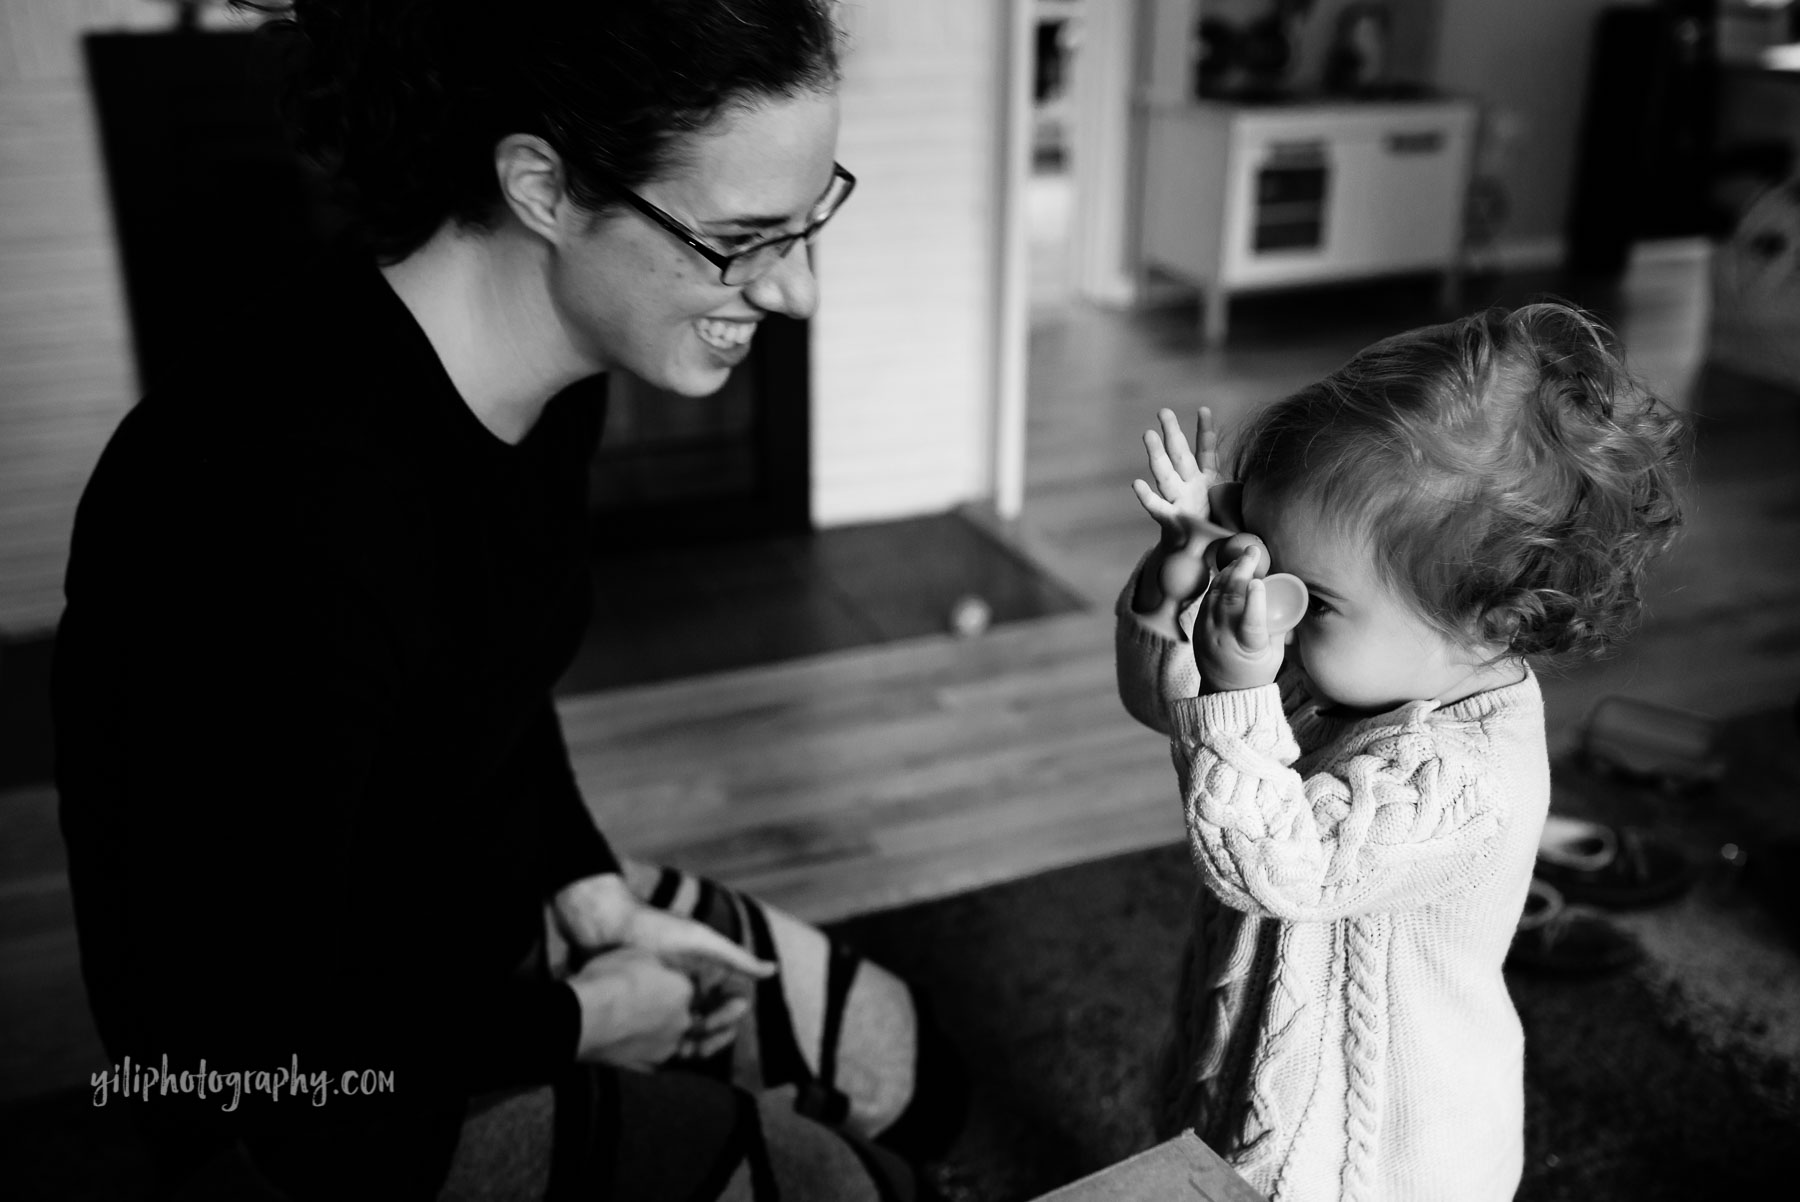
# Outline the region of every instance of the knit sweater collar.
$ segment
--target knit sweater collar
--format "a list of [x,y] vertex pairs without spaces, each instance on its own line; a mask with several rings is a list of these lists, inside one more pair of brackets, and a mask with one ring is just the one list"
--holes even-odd
[[1314,701],[1309,707],[1320,720],[1336,724],[1345,729],[1360,725],[1383,726],[1403,726],[1431,720],[1428,716],[1436,714],[1439,721],[1462,722],[1479,722],[1541,704],[1541,693],[1534,671],[1527,665],[1520,681],[1473,694],[1454,703],[1444,705],[1434,700],[1418,700],[1405,702],[1383,711],[1367,714],[1338,711],[1328,703],[1320,704],[1316,690],[1300,669],[1302,685]]

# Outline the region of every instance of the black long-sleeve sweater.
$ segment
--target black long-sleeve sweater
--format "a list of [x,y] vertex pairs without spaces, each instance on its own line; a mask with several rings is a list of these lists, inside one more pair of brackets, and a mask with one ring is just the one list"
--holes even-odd
[[111,440],[79,506],[54,669],[57,771],[84,971],[97,1024],[110,1056],[174,1068],[274,1070],[393,1070],[392,1096],[247,1098],[236,1112],[173,1094],[133,1103],[152,1129],[205,1125],[262,1142],[327,1178],[348,1167],[387,1192],[428,1193],[445,1166],[469,1094],[548,1079],[573,1060],[581,1018],[569,987],[517,973],[542,932],[544,898],[566,882],[618,866],[579,797],[549,694],[585,625],[591,588],[584,560],[585,476],[603,414],[593,389],[560,395],[518,446],[495,439],[464,404],[411,315],[373,268],[336,266],[291,313],[188,373],[188,383],[137,405]]

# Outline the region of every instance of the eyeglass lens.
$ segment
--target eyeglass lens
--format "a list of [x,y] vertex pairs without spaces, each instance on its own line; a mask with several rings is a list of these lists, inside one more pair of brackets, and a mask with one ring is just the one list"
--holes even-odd
[[802,240],[810,242],[820,229],[834,214],[850,191],[850,184],[841,175],[834,178],[831,187],[809,216],[807,227],[804,231],[775,239],[751,248],[734,256],[723,273],[723,283],[734,286],[751,281],[771,269]]

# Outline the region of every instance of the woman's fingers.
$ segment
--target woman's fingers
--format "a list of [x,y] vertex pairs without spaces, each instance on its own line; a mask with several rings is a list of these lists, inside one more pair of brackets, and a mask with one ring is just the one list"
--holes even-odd
[[759,980],[772,976],[777,972],[777,966],[773,963],[759,959],[741,946],[700,923],[691,923],[693,929],[680,944],[667,949],[677,961],[697,958],[734,972]]
[[582,1019],[578,1057],[586,1062],[606,1063],[628,1068],[650,1067],[674,1054],[685,1032],[691,1027],[695,992],[692,978],[664,963],[658,956],[643,948],[621,947],[595,956],[567,981],[580,1003]]
[[[738,1024],[734,1022],[715,1029],[702,1029],[697,1026],[684,1036],[677,1051],[677,1057],[683,1059],[707,1059],[728,1048],[738,1036]],[[743,1016],[740,1011],[738,1020]]]
[[706,969],[722,969],[759,979],[773,975],[777,970],[774,964],[764,961],[703,923],[646,906],[635,915],[626,935],[629,943],[654,953],[665,962],[695,975]]
[[752,1006],[750,999],[736,994],[710,1010],[696,1016],[692,1032],[695,1037],[704,1040],[733,1032]]
[[710,1036],[698,1043],[696,1059],[705,1059],[715,1055],[731,1045],[736,1037],[736,1029],[734,1028]]
[[690,1024],[682,1036],[674,1056],[680,1059],[702,1059],[712,1056],[730,1045],[736,1037],[739,1026],[753,1004],[749,997],[715,991],[709,998],[697,998]]

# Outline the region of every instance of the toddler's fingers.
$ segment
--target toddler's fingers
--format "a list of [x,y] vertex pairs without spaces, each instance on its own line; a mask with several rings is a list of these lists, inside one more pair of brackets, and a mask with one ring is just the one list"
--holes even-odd
[[1249,547],[1233,561],[1219,579],[1224,588],[1214,587],[1221,594],[1220,621],[1226,632],[1234,638],[1239,637],[1242,617],[1248,606],[1251,586],[1254,581],[1258,547]]
[[1220,635],[1235,638],[1238,623],[1246,603],[1250,576],[1243,569],[1243,556],[1216,575],[1207,596],[1204,618]]
[[1236,633],[1239,644],[1247,651],[1259,653],[1267,648],[1269,640],[1267,609],[1266,586],[1262,579],[1253,578],[1248,582],[1246,602],[1237,625]]
[[1158,411],[1158,416],[1162,431],[1162,439],[1168,450],[1169,457],[1183,481],[1198,473],[1199,469],[1178,419],[1172,410],[1165,408]]
[[1247,597],[1249,584],[1257,577],[1257,569],[1261,561],[1262,548],[1259,542],[1252,542],[1244,547],[1230,563],[1230,576]]
[[1218,441],[1217,433],[1213,426],[1211,409],[1203,406],[1198,410],[1196,442],[1200,449],[1199,464],[1200,470],[1214,474],[1218,473],[1219,465],[1217,449]]
[[1162,494],[1171,500],[1178,496],[1183,482],[1180,473],[1172,461],[1162,438],[1156,431],[1147,431],[1144,436],[1144,443],[1147,451],[1150,471],[1155,484]]
[[1171,527],[1176,526],[1177,518],[1174,505],[1159,494],[1146,482],[1140,479],[1134,479],[1132,486],[1133,491],[1140,504],[1151,517],[1161,524]]

